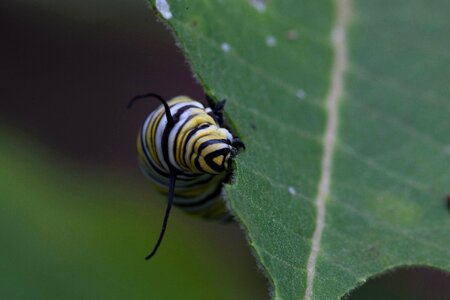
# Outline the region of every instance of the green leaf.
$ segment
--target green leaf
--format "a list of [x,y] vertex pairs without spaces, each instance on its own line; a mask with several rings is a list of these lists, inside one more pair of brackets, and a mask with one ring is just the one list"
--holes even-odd
[[207,91],[218,99],[226,98],[228,115],[248,149],[238,157],[235,184],[227,188],[232,209],[247,232],[250,244],[273,286],[275,299],[335,299],[345,294],[372,276],[401,265],[427,265],[450,271],[450,216],[443,201],[450,190],[450,159],[449,50],[450,3],[444,0],[374,1],[295,1],[173,1],[161,9],[161,1],[152,2],[155,10],[173,30],[195,74]]

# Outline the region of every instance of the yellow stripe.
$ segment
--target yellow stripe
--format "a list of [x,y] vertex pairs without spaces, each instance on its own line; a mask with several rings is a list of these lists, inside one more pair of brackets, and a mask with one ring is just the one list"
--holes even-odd
[[207,135],[197,139],[195,143],[193,151],[194,151],[195,155],[193,155],[190,161],[191,164],[193,169],[197,170],[198,172],[202,172],[196,168],[195,163],[195,159],[198,157],[201,168],[206,172],[210,173],[211,174],[217,174],[217,172],[216,172],[209,167],[204,160],[204,157],[208,154],[216,150],[218,150],[222,148],[219,144],[211,145],[203,149],[202,153],[198,153],[199,151],[199,147],[205,142],[206,142],[211,139],[226,139],[226,136],[223,134],[218,134],[214,133],[214,134]]

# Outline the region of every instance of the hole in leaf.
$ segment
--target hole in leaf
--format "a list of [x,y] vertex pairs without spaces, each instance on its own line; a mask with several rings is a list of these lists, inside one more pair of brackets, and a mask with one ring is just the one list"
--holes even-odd
[[366,283],[352,291],[341,299],[347,300],[372,299],[394,299],[398,300],[405,299],[411,300],[428,299],[448,299],[450,292],[450,275],[440,270],[427,267],[418,267],[402,267],[369,279]]

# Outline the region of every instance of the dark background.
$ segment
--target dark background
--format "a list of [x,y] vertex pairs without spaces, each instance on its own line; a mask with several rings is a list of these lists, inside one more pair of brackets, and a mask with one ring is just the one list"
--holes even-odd
[[[145,1],[40,1],[22,0],[0,2],[0,126],[12,132],[27,136],[40,147],[47,149],[55,161],[78,171],[94,173],[99,170],[116,172],[133,181],[144,194],[150,188],[137,168],[134,144],[137,130],[144,118],[155,105],[150,102],[137,104],[132,110],[126,110],[127,101],[136,94],[152,91],[160,94],[167,98],[183,94],[199,99],[204,99],[202,88],[196,81],[169,31],[156,20]],[[240,295],[253,295],[256,299],[268,298],[265,280],[257,268],[239,226],[232,225],[228,228],[192,219],[176,212],[173,218],[181,218],[181,223],[189,230],[200,231],[206,243],[211,243],[215,253],[204,254],[225,259],[231,270],[248,290]],[[450,297],[450,278],[439,271],[423,269],[405,269],[379,277],[360,288],[348,299],[434,299]],[[164,205],[162,201],[154,206],[156,210],[153,214],[163,213]],[[148,226],[159,225],[159,221],[151,221]],[[0,276],[6,276],[6,270],[0,270]],[[184,294],[180,299],[190,297]]]

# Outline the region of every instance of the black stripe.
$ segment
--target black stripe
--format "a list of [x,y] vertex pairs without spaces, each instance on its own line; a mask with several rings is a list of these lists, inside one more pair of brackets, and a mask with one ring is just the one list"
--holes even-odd
[[[171,127],[167,122],[164,129],[162,137],[162,141],[161,145],[163,153],[163,156],[166,163],[169,168],[174,168],[178,169],[170,163],[168,146],[168,142],[169,136],[171,131],[175,125],[179,120],[180,115],[187,110],[197,106],[187,104],[180,108],[173,116],[174,124],[173,123]],[[170,107],[172,107],[178,104],[179,103],[177,103]]]
[[191,203],[175,203],[173,204],[181,208],[193,208],[197,207],[202,206],[208,202],[213,200],[219,195],[220,195],[222,188],[222,184],[219,184],[217,188],[210,194],[205,196],[205,198],[201,199],[198,201]]
[[199,157],[198,155],[195,159],[194,163],[196,167],[199,171],[206,172],[200,165],[199,161]]
[[211,139],[204,142],[200,145],[198,150],[198,154],[202,154],[200,153],[207,147],[214,144],[218,144],[222,143],[229,144],[228,140],[226,139]]
[[[194,178],[199,176],[200,175],[202,174],[191,173],[187,173],[182,171],[178,171],[178,175],[182,175],[182,176]],[[178,178],[180,176],[177,176],[177,180]]]
[[[197,153],[193,151],[192,152],[190,155],[190,160],[192,160],[192,156],[195,154],[197,154],[198,155],[195,161],[195,165],[197,168],[198,169],[204,171],[200,166],[198,160],[200,153],[201,155],[202,150],[211,145],[220,143],[224,143],[228,144],[229,143],[228,140],[224,139],[211,139],[204,142],[200,145],[198,150]],[[194,143],[194,147],[195,149],[195,145]]]
[[231,151],[227,148],[223,148],[218,150],[217,150],[206,155],[205,158],[206,159],[212,159],[212,157],[216,157],[222,155],[224,155],[230,152]]
[[[187,145],[189,144],[189,140],[200,130],[206,129],[206,128],[211,126],[211,124],[207,123],[209,124],[203,124],[198,127],[197,127],[187,134],[186,141],[183,147],[183,161],[185,165],[189,165],[187,161],[186,160],[186,156],[188,156],[190,158],[192,157],[191,154],[187,153]],[[195,147],[195,143],[194,141],[194,145]],[[189,154],[187,155],[186,155],[184,154]],[[193,148],[194,150],[194,147]]]
[[[186,104],[177,111],[175,115],[173,115],[174,121],[174,123],[177,123],[179,121],[179,117],[187,110],[191,108],[198,108],[197,106],[189,104]],[[172,106],[172,107],[179,104],[181,103],[177,103]]]
[[[178,120],[181,113],[193,106],[191,105],[186,105],[179,109],[175,115],[173,115],[174,124],[172,124],[166,123],[166,125],[163,131],[161,142],[161,146],[163,154],[164,161],[165,161],[169,169],[174,168],[175,168],[170,162],[169,156],[168,143],[169,136],[171,131],[175,125],[179,120]],[[161,121],[161,119],[157,126],[159,126]],[[176,105],[175,103],[172,107]]]
[[[191,183],[187,185],[183,186],[183,188],[189,188],[193,189],[194,188],[199,187],[204,184],[209,182],[213,179],[212,175],[211,177],[209,177],[203,180]],[[183,182],[187,182],[189,181],[185,181]],[[180,181],[179,179],[178,181]]]
[[167,187],[169,183],[169,181],[168,183],[169,178],[167,178],[167,181],[162,181],[161,179],[166,177],[159,177],[161,178],[156,177],[152,174],[150,173],[150,169],[145,166],[144,167],[141,163],[141,169],[145,176],[151,180],[152,181],[162,186]]
[[[191,114],[184,122],[179,128],[175,135],[175,140],[174,138],[175,145],[181,130],[185,127],[188,122],[197,116],[199,115],[197,114]],[[173,147],[173,155],[176,162],[177,162],[177,158],[176,153],[177,150],[176,147]],[[183,152],[184,154],[184,149]]]
[[[216,164],[213,160],[213,158],[223,155],[224,156],[230,152],[231,151],[227,148],[223,148],[218,150],[217,150],[208,154],[204,157],[205,162],[210,168],[219,173],[225,171],[223,167],[223,164],[221,165]],[[225,156],[224,159],[225,161]]]
[[[145,157],[146,161],[150,164],[151,168],[157,172],[160,175],[164,177],[168,178],[170,177],[169,174],[164,172],[153,163],[153,161],[149,155],[151,155],[144,137],[143,136],[141,132],[140,135],[140,139],[142,151]],[[149,154],[148,156],[147,152],[148,150]]]
[[171,166],[168,156],[168,139],[170,132],[173,127],[173,124],[172,126],[167,123],[165,128],[164,129],[162,136],[161,142],[161,146],[164,160],[170,170]]

